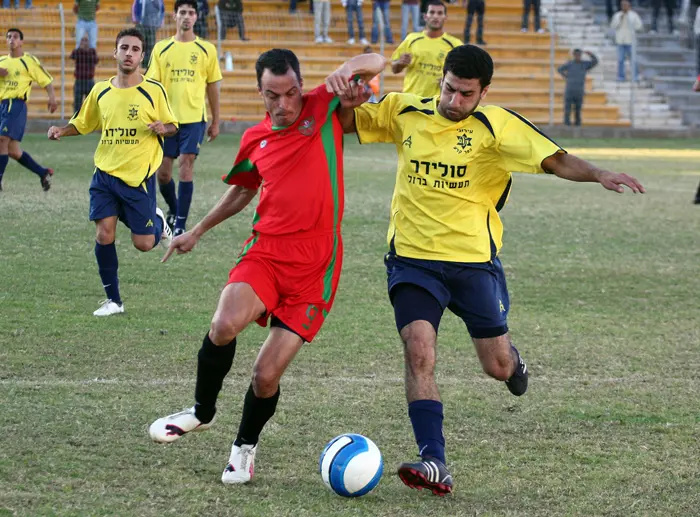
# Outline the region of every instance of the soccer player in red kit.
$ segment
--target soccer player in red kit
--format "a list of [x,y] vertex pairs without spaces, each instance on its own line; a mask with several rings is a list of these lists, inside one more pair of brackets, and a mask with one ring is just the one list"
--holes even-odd
[[163,261],[174,252],[190,252],[205,232],[243,209],[260,190],[260,198],[253,221],[253,234],[246,242],[234,265],[199,353],[194,407],[156,420],[150,427],[149,434],[157,442],[171,443],[189,432],[206,430],[214,423],[216,399],[234,358],[237,335],[253,320],[264,326],[270,321],[270,332],[257,357],[250,386],[245,396],[241,422],[221,481],[228,484],[247,483],[253,475],[255,454],[260,433],[275,411],[280,392],[278,381],[304,342],[310,342],[319,330],[332,305],[340,274],[342,259],[341,223],[344,203],[342,147],[343,131],[336,112],[342,100],[335,94],[354,95],[355,89],[347,87],[354,77],[367,81],[383,70],[386,60],[378,54],[363,54],[351,59],[327,78],[324,84],[303,95],[298,59],[290,50],[272,49],[262,54],[256,64],[258,87],[268,113],[264,121],[245,132],[233,167],[223,180],[231,186],[210,213],[190,231],[174,239]]

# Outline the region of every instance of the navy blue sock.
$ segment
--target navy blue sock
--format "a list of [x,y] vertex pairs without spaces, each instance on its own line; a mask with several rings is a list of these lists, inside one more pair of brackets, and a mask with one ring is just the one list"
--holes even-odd
[[176,229],[180,228],[184,230],[186,227],[186,222],[190,208],[193,194],[193,182],[180,181],[178,185],[178,192],[177,215],[175,226]]
[[445,442],[442,429],[443,419],[443,403],[433,400],[418,400],[410,403],[408,407],[409,415],[413,428],[415,437],[419,448],[419,454],[423,457],[429,456],[437,459],[445,463]]
[[48,169],[41,166],[25,151],[17,161],[23,166],[36,174],[42,178],[48,173]]
[[168,206],[170,213],[175,214],[177,213],[177,199],[176,194],[175,183],[172,178],[169,183],[163,184],[159,186],[161,193]]
[[7,155],[0,155],[0,182],[1,182],[7,165],[9,160],[9,156]]
[[154,225],[155,239],[154,244],[154,248],[158,245],[161,239],[163,231],[163,220],[154,213],[153,221]]
[[119,291],[119,284],[117,272],[118,270],[118,261],[115,244],[102,245],[96,242],[95,249],[95,254],[97,261],[99,272],[107,298],[118,304],[122,303]]

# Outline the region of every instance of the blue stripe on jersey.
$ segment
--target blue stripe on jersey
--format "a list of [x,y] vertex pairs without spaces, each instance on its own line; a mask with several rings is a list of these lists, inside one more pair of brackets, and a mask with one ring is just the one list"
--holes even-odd
[[138,85],[137,90],[147,98],[151,104],[154,109],[155,107],[154,102],[150,95],[140,86],[139,87]]
[[163,55],[170,47],[174,45],[174,41],[173,41],[165,47],[159,54],[159,56]]
[[208,56],[208,53],[205,48],[201,44],[196,41],[195,40],[195,44],[199,47],[200,47],[203,52]]
[[511,114],[516,117],[532,129],[551,142],[558,147],[563,150],[563,148],[553,140],[550,138],[538,128],[533,124],[525,118],[516,112],[506,108],[502,108]]
[[483,123],[495,139],[495,133],[491,124],[487,117],[484,113],[480,112],[475,112],[471,115],[473,116],[478,120]]

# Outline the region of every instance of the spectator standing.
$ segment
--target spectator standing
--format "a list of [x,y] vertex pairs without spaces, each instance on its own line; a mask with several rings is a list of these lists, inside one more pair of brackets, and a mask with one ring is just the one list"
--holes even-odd
[[368,42],[365,36],[362,8],[363,0],[342,0],[342,5],[346,11],[348,34],[348,44],[355,44],[354,29],[354,18],[356,18],[358,27],[358,36],[361,44],[367,46]]
[[408,20],[410,15],[412,21],[412,32],[419,32],[421,28],[420,23],[421,13],[419,0],[403,0],[401,8],[401,40],[405,39],[408,32]]
[[243,15],[243,5],[242,0],[219,0],[219,8],[221,20],[221,31],[220,38],[225,41],[226,37],[227,29],[236,26],[238,29],[240,41],[248,41],[248,39],[245,35],[245,25]]
[[666,11],[669,34],[674,34],[673,17],[673,12],[675,0],[656,0],[652,0],[652,19],[650,34],[656,34],[658,29],[658,22],[662,3],[663,2]]
[[201,38],[206,39],[208,38],[208,17],[210,13],[209,5],[207,0],[197,0],[197,5],[198,17],[193,28],[195,34]]
[[[11,7],[10,2],[10,0],[3,0],[2,8],[8,9]],[[33,7],[32,2],[32,0],[25,0],[25,9],[30,9]],[[20,8],[20,2],[19,0],[15,0],[14,5],[15,10]]]
[[[693,91],[700,92],[700,72],[693,86]],[[700,186],[699,184],[694,200],[694,204],[700,205]],[[700,15],[700,8],[699,6],[696,14],[695,25],[696,31],[698,27],[698,18]]]
[[83,37],[86,33],[88,36],[90,48],[96,48],[97,42],[97,35],[98,29],[96,19],[96,13],[100,8],[99,0],[76,0],[73,7],[73,11],[77,16],[78,19],[76,23],[75,33],[76,37],[76,48],[78,48]]
[[[643,29],[643,24],[641,19],[637,13],[631,7],[629,0],[623,0],[621,3],[621,10],[614,15],[611,24],[611,28],[615,30],[615,39],[617,47],[618,66],[617,81],[621,82],[625,81],[625,62],[628,57],[631,62],[632,54],[632,47],[636,40],[636,33]],[[637,81],[638,77],[638,72],[636,62],[632,67],[632,80]]]
[[471,27],[474,15],[477,14],[477,22],[476,43],[480,45],[485,45],[486,43],[483,39],[483,25],[485,10],[485,0],[464,0],[463,5],[467,7],[467,15],[464,33],[464,43],[466,44],[470,43]]
[[150,61],[150,54],[156,42],[156,35],[157,31],[162,25],[164,21],[165,11],[164,0],[135,0],[132,6],[132,20],[144,36],[144,58],[142,64],[143,68],[147,68]]
[[540,0],[524,0],[524,6],[521,27],[521,32],[525,33],[528,32],[529,20],[529,14],[531,10],[534,12],[534,30],[539,33],[543,33],[544,29],[541,28],[540,5],[541,4]]
[[330,0],[313,0],[314,18],[315,40],[316,43],[331,43],[334,41],[329,37],[328,32],[330,21]]
[[75,79],[74,86],[74,112],[79,113],[84,99],[90,92],[94,85],[95,68],[98,62],[98,56],[96,50],[90,47],[88,38],[85,35],[80,42],[80,46],[72,51],[70,57],[75,63],[75,68],[74,75]]
[[390,0],[373,0],[372,8],[373,18],[373,23],[371,31],[371,40],[372,44],[378,43],[379,35],[379,21],[377,15],[377,7],[379,7],[384,24],[385,38],[386,43],[393,44],[393,37],[390,25]]
[[564,122],[566,126],[571,125],[570,117],[572,106],[574,109],[574,123],[577,127],[581,125],[581,112],[585,91],[585,82],[587,73],[598,64],[598,58],[592,53],[586,50],[585,54],[591,58],[585,61],[582,58],[582,51],[579,49],[574,49],[573,54],[574,59],[569,61],[558,68],[558,72],[566,79],[566,83],[564,101]]
[[695,15],[693,31],[694,31],[696,48],[697,68],[696,72],[700,77],[700,7],[698,7]]

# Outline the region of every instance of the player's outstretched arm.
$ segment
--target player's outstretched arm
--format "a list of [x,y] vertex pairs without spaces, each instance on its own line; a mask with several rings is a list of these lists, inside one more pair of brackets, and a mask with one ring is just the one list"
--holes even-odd
[[257,190],[248,189],[240,186],[235,185],[230,187],[218,202],[202,220],[191,230],[179,236],[174,238],[169,247],[161,262],[164,262],[175,252],[182,254],[190,252],[196,245],[200,239],[206,232],[220,223],[244,209],[251,201],[255,197]]
[[542,167],[545,171],[551,172],[564,179],[577,182],[598,182],[606,189],[620,193],[624,192],[623,186],[627,186],[633,193],[645,193],[645,189],[637,179],[624,173],[617,173],[599,168],[591,163],[577,157],[573,155],[559,152],[543,160]]
[[383,55],[373,53],[361,54],[350,59],[326,78],[325,83],[328,92],[332,92],[340,96],[350,87],[352,79],[357,76],[363,81],[368,82],[385,68],[386,64],[386,60]]
[[338,111],[339,120],[344,134],[357,132],[354,109],[367,101],[371,97],[372,93],[371,89],[362,81],[356,82],[353,81],[350,87],[339,96],[340,104]]
[[81,135],[72,124],[68,124],[62,127],[52,126],[49,129],[47,135],[49,140],[60,140],[61,137],[74,136]]
[[45,88],[47,92],[48,96],[48,109],[50,113],[54,113],[57,108],[57,102],[55,96],[53,85],[54,84],[50,83]]

